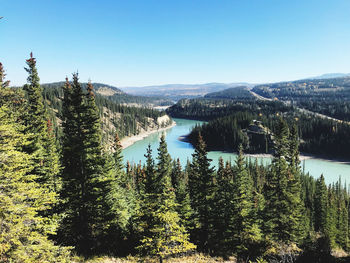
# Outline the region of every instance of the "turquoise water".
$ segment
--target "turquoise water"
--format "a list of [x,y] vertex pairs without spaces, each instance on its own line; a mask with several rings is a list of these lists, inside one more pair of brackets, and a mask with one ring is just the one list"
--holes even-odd
[[[186,142],[180,141],[179,137],[183,136],[189,133],[192,127],[203,122],[198,121],[183,119],[174,119],[178,125],[165,131],[167,146],[168,144],[168,150],[172,158],[179,158],[182,164],[186,164],[187,160],[191,160],[193,149],[192,145]],[[323,173],[327,184],[337,181],[341,175],[343,183],[345,181],[350,182],[350,164],[320,159],[308,159],[302,162],[302,167],[314,177],[318,177]],[[157,149],[160,137],[162,132],[157,132],[134,144],[123,150],[124,160],[128,160],[132,163],[144,163],[145,159],[144,154],[149,143],[153,151],[153,157],[156,158],[157,154]],[[225,160],[229,160],[234,161],[237,154],[218,151],[213,151],[208,153],[209,158],[211,158],[213,166],[217,166],[218,160],[220,156]],[[259,157],[257,161],[265,163],[270,163],[270,158],[265,158]]]

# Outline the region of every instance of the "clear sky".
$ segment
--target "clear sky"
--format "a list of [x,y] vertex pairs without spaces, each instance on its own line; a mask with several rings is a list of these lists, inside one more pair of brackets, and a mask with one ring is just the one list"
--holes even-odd
[[78,70],[82,81],[102,82],[120,87],[172,83],[236,82],[241,81],[256,83],[298,79],[328,73],[339,72],[350,73],[350,0],[150,0],[31,0],[0,0],[0,16],[5,16],[0,21],[0,59],[7,71],[8,77],[15,86],[26,82],[25,61],[32,50],[38,61],[38,68],[41,82],[62,81],[73,72]]

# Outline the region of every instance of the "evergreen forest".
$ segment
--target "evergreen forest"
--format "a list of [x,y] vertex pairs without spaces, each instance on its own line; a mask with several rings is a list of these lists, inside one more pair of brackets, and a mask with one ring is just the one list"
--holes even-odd
[[[290,107],[282,103],[270,101],[244,104],[230,101],[218,100],[224,107],[216,107],[211,100],[195,100],[194,105],[182,100],[172,109],[173,113],[178,110],[177,116],[207,118],[213,120],[205,126],[196,129],[193,158],[184,165],[170,156],[164,134],[160,139],[157,151],[153,152],[150,146],[145,150],[146,164],[124,163],[120,138],[137,132],[134,119],[156,118],[166,113],[148,109],[123,106],[96,94],[93,83],[82,84],[76,72],[58,88],[43,88],[40,83],[36,60],[31,53],[26,62],[27,84],[19,88],[11,88],[3,67],[0,63],[0,262],[82,262],[105,256],[118,258],[128,257],[136,262],[163,262],[190,257],[199,253],[208,259],[202,262],[210,262],[210,257],[225,260],[234,259],[238,262],[344,262],[349,258],[336,258],[335,253],[349,253],[350,245],[349,217],[350,193],[345,183],[340,180],[328,186],[321,174],[318,180],[301,171],[298,146],[317,149],[311,138],[318,132],[323,136],[330,124],[320,119],[302,121],[303,116],[290,116]],[[226,127],[234,123],[241,129],[258,117],[273,133],[273,158],[271,164],[266,166],[245,158],[244,153],[246,146],[242,133],[234,127],[235,141],[229,143],[240,153],[234,162],[225,162],[220,158],[218,169],[214,169],[208,156],[208,145],[213,145],[206,132],[219,123]],[[104,118],[107,110],[114,112],[126,114],[110,133],[113,137],[110,148],[105,146]],[[339,124],[336,132],[348,132],[346,127]],[[248,109],[256,109],[259,113],[247,113]],[[300,145],[300,137],[307,142]],[[217,117],[226,118],[215,122]],[[274,118],[267,117],[273,112]]]
[[[194,146],[200,132],[207,144],[209,150],[223,150],[233,152],[238,152],[238,147],[242,144],[245,152],[252,153],[272,153],[274,150],[273,139],[279,119],[282,117],[290,126],[297,125],[298,132],[300,139],[300,150],[305,154],[310,154],[325,158],[347,160],[350,155],[350,141],[347,135],[350,131],[350,123],[343,119],[339,120],[335,119],[312,112],[293,104],[278,100],[262,100],[255,97],[247,90],[243,88],[234,88],[223,91],[207,94],[204,98],[181,100],[176,104],[167,109],[167,113],[174,117],[208,121],[207,123],[193,128],[192,132],[186,137]],[[259,122],[260,128],[252,124]]]

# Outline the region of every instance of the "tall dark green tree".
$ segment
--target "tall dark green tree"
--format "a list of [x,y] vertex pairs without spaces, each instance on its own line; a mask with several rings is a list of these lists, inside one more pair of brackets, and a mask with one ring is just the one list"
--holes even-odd
[[77,252],[86,255],[90,255],[100,249],[101,239],[104,236],[107,229],[106,222],[109,218],[104,218],[108,212],[109,208],[107,200],[109,193],[109,188],[110,180],[105,173],[105,160],[102,155],[100,119],[96,105],[92,85],[88,85],[88,91],[84,93],[78,79],[78,74],[73,74],[73,80],[72,85],[67,81],[64,88],[63,133],[62,161],[64,168],[62,174],[63,186],[61,192],[61,197],[63,201],[64,215],[63,221],[60,229],[61,237],[66,244],[75,246]]
[[50,127],[50,122],[48,113],[46,109],[42,92],[43,92],[38,74],[36,66],[36,60],[31,52],[30,57],[26,62],[28,66],[24,69],[28,72],[27,84],[22,88],[25,90],[27,97],[26,128],[26,132],[32,134],[30,141],[32,142],[26,148],[28,153],[33,155],[36,159],[33,173],[37,175],[37,179],[39,183],[44,184],[52,191],[55,192],[58,186],[59,160],[53,133]]
[[210,239],[212,212],[214,192],[214,170],[210,164],[210,160],[207,155],[206,145],[200,133],[198,137],[198,142],[195,148],[195,152],[192,154],[193,159],[189,169],[189,189],[191,201],[191,206],[193,209],[193,217],[192,219],[193,229],[191,234],[194,241],[198,245],[199,249],[209,253]]
[[[151,194],[155,193],[155,188],[154,190],[156,178],[155,165],[154,160],[152,154],[152,150],[150,144],[148,144],[148,145],[145,156],[146,158],[146,166],[145,173],[146,177],[144,181],[145,187],[145,192],[149,194]],[[142,184],[141,181],[140,184]]]
[[23,104],[25,100],[21,91],[8,88],[3,81],[0,87],[0,190],[0,262],[70,262],[69,251],[65,248],[57,246],[47,237],[55,234],[56,225],[54,221],[50,220],[46,217],[46,211],[51,209],[54,203],[55,199],[54,193],[48,190],[45,184],[38,183],[37,178],[37,174],[33,174],[36,157],[33,153],[29,154],[26,149],[32,142],[32,134],[27,132],[24,120],[26,109]]
[[135,194],[130,182],[123,169],[124,165],[123,164],[122,147],[118,135],[116,134],[113,146],[113,153],[106,153],[105,171],[107,183],[107,188],[106,186],[107,193],[106,195],[108,207],[104,218],[108,220],[108,227],[106,227],[106,235],[103,240],[105,252],[116,255],[124,255],[131,250],[125,246],[129,246],[125,240],[128,235],[129,224],[135,210]]
[[233,204],[233,173],[231,168],[225,167],[224,162],[221,157],[219,160],[219,166],[216,175],[216,184],[214,196],[213,217],[213,225],[212,238],[215,242],[212,248],[215,254],[220,256],[226,257],[233,254],[233,232],[234,220],[235,212]]
[[232,200],[234,209],[233,218],[233,224],[231,224],[233,243],[234,247],[239,259],[246,261],[249,256],[256,256],[258,251],[257,250],[262,239],[262,234],[258,224],[256,211],[254,207],[253,198],[253,181],[247,170],[243,152],[243,147],[239,146],[239,154],[236,161],[236,171],[235,178],[233,182],[233,191]]
[[328,230],[329,230],[328,223],[329,222],[328,215],[328,190],[324,180],[324,176],[322,174],[316,181],[315,195],[314,200],[314,227],[315,231],[319,232],[329,243],[329,239],[330,241]]
[[180,221],[181,225],[185,226],[186,230],[189,232],[192,226],[191,223],[191,217],[193,212],[191,206],[190,197],[188,189],[188,174],[182,170],[181,164],[179,159],[173,161],[172,176],[172,184],[175,190],[177,206],[176,210],[180,217]]
[[140,249],[151,255],[159,257],[161,263],[164,257],[175,255],[193,250],[196,247],[188,241],[188,235],[183,225],[180,225],[180,218],[176,210],[177,206],[175,192],[171,182],[171,158],[168,152],[164,134],[161,137],[158,152],[158,160],[155,171],[156,173],[156,179],[154,182],[154,187],[149,188],[154,191],[153,194],[149,212],[151,215],[150,220],[147,227],[148,229],[142,237]]
[[288,148],[288,152],[286,158],[288,162],[289,166],[288,181],[288,192],[289,210],[290,214],[288,228],[292,242],[298,243],[306,236],[309,229],[305,221],[306,221],[305,214],[305,206],[302,200],[302,191],[300,179],[301,175],[300,163],[299,156],[299,139],[297,127],[295,123],[293,123],[290,129],[289,136]]
[[267,175],[265,187],[265,197],[266,203],[264,215],[265,219],[264,228],[265,232],[272,241],[284,241],[289,242],[291,238],[288,227],[290,214],[288,198],[289,198],[288,185],[288,164],[286,160],[288,152],[288,141],[289,131],[286,122],[281,118],[275,135],[275,148],[274,157],[272,161],[271,168]]
[[341,189],[341,179],[337,184],[337,202],[336,206],[338,213],[337,212],[336,235],[336,243],[346,251],[348,251],[349,244],[348,229],[348,220],[347,197],[346,198],[347,193],[345,192],[346,190]]

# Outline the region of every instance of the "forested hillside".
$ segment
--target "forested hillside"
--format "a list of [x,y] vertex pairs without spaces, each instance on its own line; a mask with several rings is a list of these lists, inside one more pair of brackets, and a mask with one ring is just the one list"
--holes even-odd
[[[113,86],[100,83],[91,83],[94,87],[96,93],[103,96],[116,103],[121,104],[133,106],[143,107],[164,106],[171,105],[174,103],[170,100],[164,97],[156,96],[143,96],[131,95],[124,92],[118,88]],[[44,91],[52,89],[58,89],[64,87],[64,82],[56,82],[52,83],[42,84]],[[88,83],[81,83],[83,89],[86,89]]]
[[[54,135],[36,68],[36,59],[32,55],[27,61],[28,83],[21,89],[10,89],[6,81],[4,72],[0,63],[0,212],[1,225],[0,232],[0,262],[80,262],[98,256],[119,257],[133,254],[139,262],[164,262],[174,257],[185,263],[184,256],[199,252],[207,256],[220,257],[219,262],[232,257],[238,262],[338,262],[330,253],[346,254],[349,249],[349,214],[350,194],[341,181],[329,186],[325,184],[323,176],[316,180],[300,170],[298,126],[290,126],[281,117],[274,125],[274,153],[272,163],[266,167],[244,159],[243,147],[239,147],[239,154],[235,162],[224,163],[221,159],[217,170],[213,169],[207,156],[207,149],[204,139],[199,134],[191,161],[183,168],[178,160],[173,160],[169,154],[164,135],[160,138],[157,152],[153,153],[150,146],[145,150],[146,164],[124,165],[119,138],[116,134],[112,150],[102,148],[101,118],[97,105],[93,85],[88,83],[86,91],[82,87],[75,72],[71,81],[67,80],[63,88],[61,123],[63,130],[60,142]],[[57,143],[62,150],[57,152]]]
[[252,99],[253,97],[253,95],[249,92],[248,87],[244,86],[237,86],[239,87],[235,87],[216,92],[209,93],[204,96],[205,98],[220,99],[238,99],[236,100]]
[[[246,87],[241,87],[208,94],[204,98],[181,100],[178,103],[167,109],[167,113],[174,117],[196,119],[209,121],[209,123],[194,128],[188,138],[191,143],[195,145],[198,134],[201,133],[210,150],[215,150],[238,151],[238,147],[241,143],[245,151],[251,153],[273,153],[273,138],[275,131],[276,124],[281,116],[291,125],[297,124],[301,140],[300,149],[302,152],[328,158],[339,158],[348,160],[350,143],[347,138],[350,131],[350,126],[348,122],[336,120],[303,109],[300,104],[293,103],[280,100],[272,100],[262,99],[255,96]],[[256,91],[257,87],[252,90]]]
[[287,101],[297,106],[316,112],[342,120],[350,121],[350,77],[340,77],[342,78],[324,79],[316,79],[277,83],[273,84],[259,85],[253,88],[253,91],[262,96],[268,98],[276,98],[280,100]]
[[201,98],[199,99],[185,99],[181,100],[176,104],[168,108],[166,111],[169,114],[173,117],[180,118],[184,118],[200,120],[209,120],[229,115],[233,112],[239,111],[243,111],[248,110],[252,112],[262,112],[266,114],[273,114],[276,112],[287,112],[292,108],[281,102],[265,101],[260,101],[254,98],[252,99],[231,99]]
[[[116,131],[121,139],[127,136],[132,136],[151,129],[157,129],[168,125],[171,123],[159,123],[158,118],[165,115],[165,112],[146,107],[136,107],[123,105],[112,100],[108,97],[96,93],[95,99],[99,114],[102,121],[103,142],[109,145],[113,142]],[[62,83],[42,85],[43,89],[43,95],[48,106],[52,118],[54,125],[57,137],[61,138],[61,131],[58,127],[62,121],[63,107],[62,109],[64,93],[63,87],[65,85],[63,81]],[[86,90],[87,84],[81,84],[83,90]],[[115,97],[122,96],[119,92],[114,95]],[[98,86],[100,90],[106,86]]]
[[328,119],[318,118],[304,114],[284,113],[269,115],[248,111],[237,111],[226,116],[211,120],[206,124],[194,128],[188,137],[194,145],[199,132],[206,141],[210,150],[216,150],[237,151],[240,144],[242,144],[246,152],[253,153],[273,153],[273,138],[275,131],[276,124],[281,116],[291,125],[297,124],[301,140],[300,149],[303,153],[314,154],[321,157],[336,158],[347,160],[350,155],[350,140],[346,139],[350,131],[350,125],[346,123],[340,123]]

